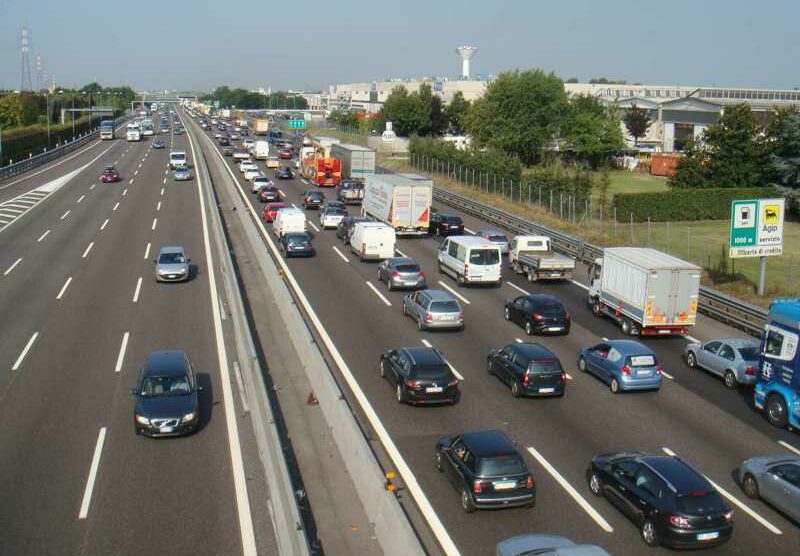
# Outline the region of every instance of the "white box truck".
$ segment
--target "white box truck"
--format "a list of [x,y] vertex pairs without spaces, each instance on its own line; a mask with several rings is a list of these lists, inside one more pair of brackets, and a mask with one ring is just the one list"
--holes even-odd
[[287,233],[296,232],[306,232],[306,220],[305,213],[301,210],[293,208],[281,208],[276,215],[273,224],[273,233],[279,237]]
[[253,147],[253,154],[254,158],[260,160],[264,160],[268,159],[270,155],[269,150],[269,142],[265,140],[256,140]]
[[341,163],[341,172],[343,178],[365,181],[367,176],[375,174],[375,150],[358,145],[341,143],[331,145],[330,150],[332,157],[340,159]]
[[426,235],[428,231],[432,198],[432,180],[401,174],[375,174],[367,176],[365,183],[364,198],[362,204],[363,213],[384,222],[393,228],[397,235]]
[[620,324],[624,333],[631,335],[686,335],[695,323],[697,313],[701,270],[698,266],[650,248],[620,247],[605,249],[602,257],[595,260],[589,270],[590,281],[589,302],[596,316],[608,316]]
[[393,228],[383,223],[377,222],[359,222],[354,226],[353,233],[350,239],[350,251],[357,254],[360,260],[380,260],[392,258],[395,254],[396,234]]

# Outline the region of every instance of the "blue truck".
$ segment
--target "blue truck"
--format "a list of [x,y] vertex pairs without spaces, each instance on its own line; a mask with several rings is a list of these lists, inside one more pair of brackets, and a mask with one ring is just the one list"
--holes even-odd
[[800,429],[800,357],[798,353],[798,340],[800,336],[800,299],[785,299],[772,301],[761,345],[761,355],[758,374],[754,392],[754,404],[758,409],[763,411],[769,423],[779,428]]

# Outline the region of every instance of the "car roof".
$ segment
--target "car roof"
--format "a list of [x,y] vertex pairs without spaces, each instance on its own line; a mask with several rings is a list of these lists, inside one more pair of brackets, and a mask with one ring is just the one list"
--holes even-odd
[[188,359],[184,351],[179,350],[159,350],[151,353],[147,358],[143,368],[143,376],[181,376],[186,374]]
[[684,495],[700,492],[704,493],[713,490],[713,488],[709,481],[698,472],[681,459],[672,456],[660,455],[644,455],[637,458],[655,471],[668,482],[677,490],[677,494]]
[[426,289],[419,292],[426,294],[433,301],[448,301],[455,300],[454,296],[447,292],[442,290],[436,289]]
[[386,262],[397,265],[402,264],[417,264],[417,262],[414,258],[408,257],[393,257]]
[[525,342],[521,343],[509,344],[516,351],[531,359],[538,358],[550,358],[557,359],[554,353],[544,346],[535,342]]
[[481,457],[496,455],[503,455],[511,453],[517,453],[515,446],[502,431],[497,430],[468,431],[461,435],[462,440],[468,445],[470,449],[476,456]]
[[561,300],[557,297],[552,295],[546,294],[537,293],[535,294],[530,294],[525,297],[530,300],[537,303],[548,303],[546,302],[562,304]]
[[604,342],[608,345],[614,348],[622,354],[624,355],[653,354],[655,353],[648,347],[637,341],[624,339],[622,340],[611,340]]
[[181,253],[185,252],[185,249],[181,246],[164,246],[160,248],[159,253],[175,253],[179,252]]
[[404,348],[401,348],[412,360],[415,364],[423,366],[444,364],[445,362],[440,353],[435,348],[423,347],[408,347]]
[[732,338],[730,339],[724,339],[716,340],[728,344],[735,348],[752,347],[759,347],[760,343],[758,341],[749,339]]

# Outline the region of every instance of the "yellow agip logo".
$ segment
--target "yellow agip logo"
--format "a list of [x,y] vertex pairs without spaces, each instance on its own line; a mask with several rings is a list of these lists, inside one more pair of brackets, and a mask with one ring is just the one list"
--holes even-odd
[[763,217],[763,224],[778,224],[780,217],[780,212],[781,208],[780,205],[765,205],[763,208],[764,212]]

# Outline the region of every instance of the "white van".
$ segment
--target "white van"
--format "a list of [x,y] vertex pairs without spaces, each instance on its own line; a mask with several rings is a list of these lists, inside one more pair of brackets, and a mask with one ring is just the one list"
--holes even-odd
[[359,222],[355,224],[350,241],[350,248],[352,252],[357,254],[360,260],[373,259],[383,260],[394,257],[396,238],[395,231],[392,227],[380,222]]
[[450,236],[445,239],[439,247],[438,262],[440,272],[448,274],[455,278],[459,286],[474,283],[492,283],[499,287],[502,283],[501,270],[501,251],[499,246],[482,237],[474,236]]
[[306,219],[305,214],[302,210],[293,208],[283,208],[278,210],[273,223],[273,232],[279,237],[287,233],[296,232],[306,232]]
[[187,162],[187,157],[185,151],[172,151],[169,155],[169,160],[170,168],[174,169],[180,166],[185,166]]

